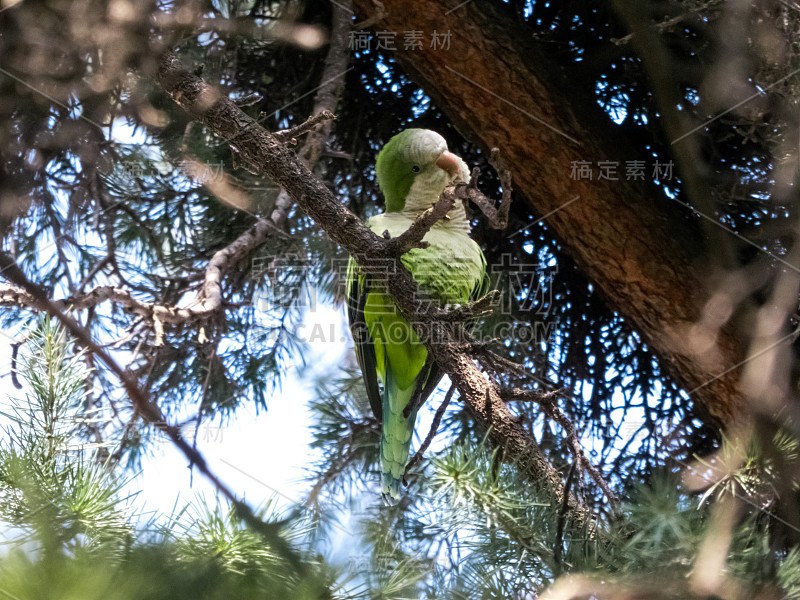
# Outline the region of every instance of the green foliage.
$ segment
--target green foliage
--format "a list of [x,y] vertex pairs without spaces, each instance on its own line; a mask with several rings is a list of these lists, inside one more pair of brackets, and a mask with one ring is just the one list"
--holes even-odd
[[[274,579],[286,583],[292,580],[291,570],[283,570],[284,564],[281,556],[272,549],[259,534],[248,528],[229,511],[224,509],[218,504],[210,505],[205,501],[199,501],[187,507],[176,519],[170,535],[178,555],[195,562],[207,561],[223,571],[248,577],[257,577],[266,580]],[[300,529],[295,521],[293,528],[287,527],[281,536],[295,545],[302,542],[307,530]],[[257,515],[264,520],[279,514],[268,503],[259,510]]]
[[[180,598],[282,597],[306,600],[329,597],[327,588],[334,579],[334,573],[317,560],[306,562],[302,574],[276,552],[260,535],[246,528],[226,507],[201,503],[189,506],[169,519],[166,525],[136,519],[132,499],[126,493],[130,483],[113,474],[97,449],[83,440],[82,402],[87,396],[88,370],[82,365],[85,357],[68,342],[64,330],[47,318],[41,318],[37,328],[31,330],[20,360],[19,373],[27,385],[23,397],[8,396],[9,411],[2,413],[9,421],[0,450],[0,520],[5,521],[8,550],[0,559],[0,592],[12,598],[141,599]],[[296,522],[288,522],[282,537],[296,547],[305,546],[304,532]],[[258,513],[264,520],[277,517],[277,511],[267,504]]]
[[687,498],[681,492],[674,478],[661,476],[653,479],[649,485],[638,485],[628,503],[626,514],[632,533],[621,547],[623,554],[611,563],[622,565],[623,570],[630,572],[644,571],[656,565],[688,571],[691,565],[691,559],[701,540],[704,513],[699,510],[698,503]]
[[781,588],[785,591],[787,600],[796,600],[800,599],[800,549],[794,547],[788,554],[785,560],[780,566],[777,573],[777,579]]
[[260,577],[231,572],[210,560],[184,557],[168,545],[135,546],[125,556],[124,561],[110,561],[105,557],[89,559],[82,557],[55,559],[35,559],[21,551],[16,551],[0,562],[0,590],[17,598],[55,598],[88,600],[97,599],[125,600],[210,599],[279,597],[295,600],[309,600],[328,597],[318,582],[310,579],[302,582],[268,582]]
[[[649,484],[634,485],[616,519],[605,523],[578,523],[512,466],[498,461],[498,451],[488,451],[482,440],[453,444],[434,453],[411,478],[423,490],[392,509],[352,507],[350,554],[367,560],[352,561],[347,574],[310,555],[313,528],[294,518],[285,521],[282,537],[294,547],[305,550],[303,573],[298,572],[258,534],[249,529],[217,502],[189,505],[162,525],[135,522],[125,483],[99,462],[97,450],[83,440],[86,423],[80,417],[89,379],[82,353],[75,351],[60,328],[42,318],[21,354],[19,371],[29,393],[10,399],[9,423],[0,455],[0,515],[17,533],[7,554],[0,560],[0,590],[19,598],[49,597],[55,589],[61,598],[209,598],[270,596],[303,599],[332,597],[398,599],[411,597],[467,600],[540,594],[561,572],[582,572],[599,579],[637,586],[660,581],[672,597],[691,596],[681,581],[689,581],[705,539],[715,533],[711,516],[721,496],[746,498],[769,481],[772,461],[753,443],[732,479],[752,481],[751,486],[716,485],[704,503],[700,495],[682,492],[674,476],[655,476]],[[346,487],[334,484],[352,467],[353,450],[362,450],[358,471],[375,472],[377,431],[373,423],[357,419],[366,400],[356,378],[348,377],[320,385],[320,422],[315,447],[325,450],[347,438],[349,446],[338,449],[345,464],[318,464],[330,481],[320,497],[346,493]],[[800,597],[800,560],[795,547],[775,553],[775,533],[768,514],[755,510],[744,514],[734,527],[726,561],[729,574],[752,591],[778,585],[790,597]],[[781,432],[774,438],[784,460],[795,456],[795,445]],[[262,519],[280,518],[269,503],[258,511]]]
[[121,553],[133,538],[129,512],[121,506],[120,492],[125,482],[116,479],[81,443],[81,403],[87,393],[87,373],[81,353],[71,354],[64,330],[44,316],[36,329],[30,330],[28,343],[21,359],[20,374],[31,390],[22,398],[9,398],[10,410],[2,413],[10,422],[3,432],[3,442],[0,448],[0,510],[4,519],[19,529],[18,543],[29,541],[47,556],[63,551],[75,554],[98,552],[106,556]]

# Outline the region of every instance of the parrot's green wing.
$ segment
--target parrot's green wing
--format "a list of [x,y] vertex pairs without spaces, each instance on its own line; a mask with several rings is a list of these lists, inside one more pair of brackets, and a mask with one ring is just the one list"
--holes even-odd
[[[422,405],[436,388],[443,377],[444,373],[434,361],[429,356],[430,362],[430,370],[426,376],[424,386],[420,391],[419,395],[412,399],[414,405],[406,409],[406,415],[410,412],[409,408],[418,407]],[[486,270],[486,265],[485,258],[481,252],[480,255],[482,276],[478,281],[469,296],[469,301],[475,301],[483,297],[491,291],[492,287],[491,280]],[[467,331],[474,331],[475,327],[475,320],[471,319],[466,324]]]
[[361,370],[370,406],[375,417],[380,424],[383,420],[382,409],[382,395],[378,384],[376,359],[374,343],[369,333],[365,319],[364,311],[369,289],[369,278],[359,273],[356,261],[351,257],[348,264],[346,284],[346,299],[350,328],[354,343],[357,360]]
[[[429,355],[422,373],[423,377],[419,380],[425,384],[417,391],[409,404],[403,412],[407,416],[414,410],[422,406],[427,399],[434,391],[445,374]],[[491,291],[491,281],[485,268],[485,259],[481,252],[481,258],[483,262],[483,275],[470,294],[469,300],[474,301],[480,299]],[[466,323],[466,330],[473,330],[475,325],[474,319]]]
[[475,301],[485,296],[492,291],[493,284],[492,283],[491,278],[486,268],[486,259],[482,252],[480,255],[482,267],[482,276],[470,295],[470,301]]

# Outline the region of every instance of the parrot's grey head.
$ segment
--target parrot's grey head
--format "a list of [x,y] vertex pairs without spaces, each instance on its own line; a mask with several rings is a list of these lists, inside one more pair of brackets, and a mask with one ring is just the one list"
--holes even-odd
[[445,139],[434,131],[423,129],[408,129],[392,137],[380,152],[376,162],[376,173],[379,186],[386,200],[386,212],[402,211],[413,185],[415,193],[436,199],[448,184],[469,180],[469,170],[462,159],[448,151]]

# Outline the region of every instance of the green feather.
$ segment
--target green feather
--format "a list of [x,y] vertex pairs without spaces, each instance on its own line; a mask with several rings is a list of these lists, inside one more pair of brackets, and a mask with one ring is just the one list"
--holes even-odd
[[407,147],[409,141],[415,133],[421,130],[409,129],[393,137],[379,153],[376,162],[376,176],[382,193],[385,199],[387,212],[395,212],[403,209],[406,197],[410,190],[418,171],[414,172],[414,164],[404,156],[403,149]]

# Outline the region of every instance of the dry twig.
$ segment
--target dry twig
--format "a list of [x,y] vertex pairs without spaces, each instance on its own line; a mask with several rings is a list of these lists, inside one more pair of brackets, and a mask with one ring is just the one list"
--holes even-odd
[[[447,214],[455,205],[455,200],[449,195],[444,192],[433,206],[417,216],[409,228],[398,237],[390,239],[386,245],[387,255],[391,257],[398,257],[414,248],[428,248],[430,243],[423,241],[424,237],[437,222],[447,218]],[[385,232],[384,238],[388,239]]]
[[405,477],[417,463],[421,462],[424,452],[427,450],[436,434],[444,413],[452,398],[456,389],[456,385],[451,385],[444,399],[436,412],[428,434],[420,447],[405,468],[403,479],[406,485]]

